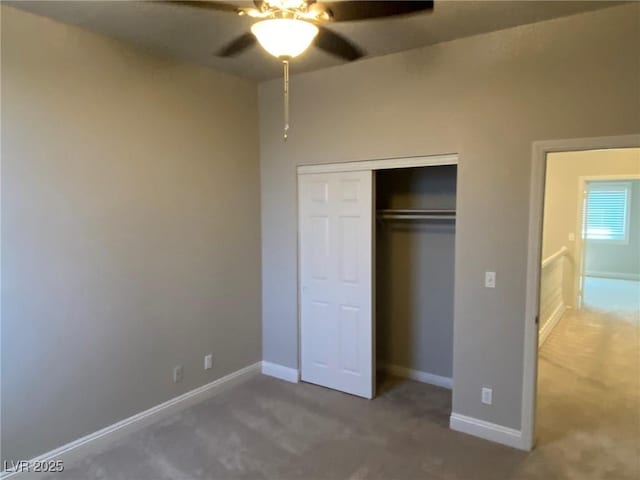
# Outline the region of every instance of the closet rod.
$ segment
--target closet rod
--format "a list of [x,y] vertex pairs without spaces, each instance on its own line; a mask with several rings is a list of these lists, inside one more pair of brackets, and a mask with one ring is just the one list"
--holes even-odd
[[377,216],[380,219],[397,219],[402,220],[423,219],[446,220],[454,220],[456,219],[455,215],[440,215],[418,214],[414,214],[410,215],[406,214],[399,215],[391,214],[381,214]]
[[455,210],[433,209],[385,209],[376,211],[379,219],[387,219],[410,220],[416,219],[435,220],[455,220]]
[[383,214],[438,214],[442,215],[444,214],[455,215],[456,211],[455,209],[379,209],[376,213]]

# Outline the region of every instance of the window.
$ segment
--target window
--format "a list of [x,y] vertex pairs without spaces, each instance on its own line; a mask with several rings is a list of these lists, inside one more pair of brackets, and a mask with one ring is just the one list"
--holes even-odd
[[586,236],[587,240],[595,240],[624,243],[628,242],[629,214],[629,209],[631,190],[631,183],[622,181],[610,182],[587,182],[587,195],[583,214],[586,221],[584,221]]

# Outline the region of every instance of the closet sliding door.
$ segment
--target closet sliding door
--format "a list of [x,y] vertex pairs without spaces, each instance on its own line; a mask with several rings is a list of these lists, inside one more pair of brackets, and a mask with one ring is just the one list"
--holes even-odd
[[371,399],[374,393],[372,288],[373,238],[373,176],[371,171],[299,174],[299,222],[301,325],[301,379],[305,381]]

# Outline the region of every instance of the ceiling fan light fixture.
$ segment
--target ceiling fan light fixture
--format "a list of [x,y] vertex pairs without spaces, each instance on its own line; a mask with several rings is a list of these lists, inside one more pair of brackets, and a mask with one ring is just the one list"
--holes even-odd
[[318,27],[311,23],[303,20],[293,19],[268,19],[256,23],[252,25],[251,30],[260,44],[267,52],[276,57],[282,59],[288,59],[296,57],[305,51],[309,46],[318,33]]

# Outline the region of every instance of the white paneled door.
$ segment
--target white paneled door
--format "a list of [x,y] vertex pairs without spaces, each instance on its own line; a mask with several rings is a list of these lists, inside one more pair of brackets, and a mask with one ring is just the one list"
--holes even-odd
[[308,174],[299,175],[300,278],[301,310],[301,378],[305,381],[371,399],[374,393],[372,290],[373,215],[372,171],[349,172]]

